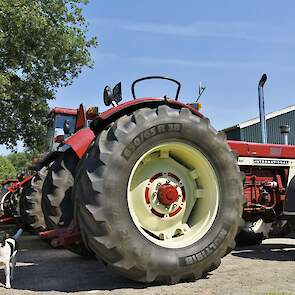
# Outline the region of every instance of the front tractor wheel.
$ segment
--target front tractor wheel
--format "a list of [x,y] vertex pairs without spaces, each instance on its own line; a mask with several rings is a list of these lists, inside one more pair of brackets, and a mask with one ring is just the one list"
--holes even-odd
[[224,139],[209,124],[208,120],[194,115],[186,108],[178,110],[165,106],[161,106],[156,109],[145,108],[120,118],[100,134],[84,160],[74,190],[75,196],[78,200],[77,215],[83,238],[89,247],[113,269],[136,281],[175,283],[199,278],[219,266],[221,257],[227,254],[234,246],[234,240],[242,211],[242,183],[237,163]]

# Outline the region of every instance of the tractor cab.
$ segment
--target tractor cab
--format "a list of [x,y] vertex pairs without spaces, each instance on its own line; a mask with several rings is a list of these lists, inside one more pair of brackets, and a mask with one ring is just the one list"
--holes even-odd
[[53,151],[56,150],[60,143],[61,143],[68,137],[75,133],[76,129],[76,125],[78,109],[73,109],[56,107],[50,111],[47,122],[48,126],[47,131],[47,135],[49,140],[48,143],[49,150]]
[[48,151],[56,151],[58,148],[64,141],[66,139],[75,133],[79,130],[84,128],[88,126],[93,119],[97,116],[98,112],[98,107],[90,107],[86,112],[82,104],[81,104],[78,109],[74,109],[57,107],[51,110],[48,116],[47,123],[48,127],[47,131],[48,143]]

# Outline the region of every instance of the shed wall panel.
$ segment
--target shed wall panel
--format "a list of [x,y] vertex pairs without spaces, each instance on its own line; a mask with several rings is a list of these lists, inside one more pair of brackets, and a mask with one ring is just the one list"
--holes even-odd
[[[295,145],[295,111],[290,112],[281,115],[267,120],[266,124],[267,128],[268,139],[268,143],[283,143],[283,137],[280,131],[280,126],[286,124],[290,125],[289,143]],[[243,128],[243,139],[241,140],[252,142],[261,142],[261,127],[259,123]]]
[[[272,143],[283,144],[283,137],[280,131],[280,126],[288,124],[290,127],[289,144],[295,145],[295,110],[287,113],[268,119],[266,123],[268,136],[268,143]],[[261,142],[261,127],[259,122],[250,126],[241,129],[240,130],[238,126],[236,129],[230,130],[230,132],[226,132],[228,136],[228,139],[241,140],[251,142]]]

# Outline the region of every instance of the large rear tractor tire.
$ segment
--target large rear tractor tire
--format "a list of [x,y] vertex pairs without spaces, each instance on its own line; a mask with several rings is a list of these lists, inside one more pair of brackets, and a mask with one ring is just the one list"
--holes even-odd
[[25,186],[22,192],[20,199],[20,211],[22,216],[24,220],[25,225],[33,231],[35,232],[39,232],[47,229],[46,223],[44,217],[41,206],[42,193],[42,189],[44,181],[47,175],[48,167],[45,166],[40,170],[36,173],[29,183]]
[[62,155],[52,164],[48,170],[48,174],[44,182],[43,189],[42,204],[42,208],[47,226],[50,229],[61,227],[65,227],[69,225],[73,218],[73,203],[71,193],[74,182],[75,170],[79,159],[75,153],[71,150],[68,150]]
[[185,108],[178,110],[164,105],[154,109],[144,108],[122,117],[100,133],[83,162],[74,188],[75,196],[78,200],[77,215],[83,238],[88,247],[112,269],[135,281],[173,283],[198,279],[219,266],[222,258],[236,246],[234,240],[242,213],[242,182],[237,162],[230,150],[223,135],[216,132],[210,125],[207,119],[198,117]]

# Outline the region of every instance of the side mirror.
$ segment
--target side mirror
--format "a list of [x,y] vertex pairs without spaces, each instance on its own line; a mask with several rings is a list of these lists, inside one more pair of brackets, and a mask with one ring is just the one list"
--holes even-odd
[[122,99],[122,93],[121,82],[119,82],[113,89],[113,100],[117,103],[121,101]]
[[63,126],[64,135],[65,134],[69,134],[70,132],[70,124],[69,120],[65,120]]
[[103,100],[104,98],[104,104],[107,106],[111,105],[113,98],[113,94],[110,86],[105,86],[104,91]]
[[104,89],[104,103],[107,107],[108,106],[112,104],[115,106],[116,105],[122,100],[122,95],[121,82],[119,82],[112,90],[110,86],[106,86]]

